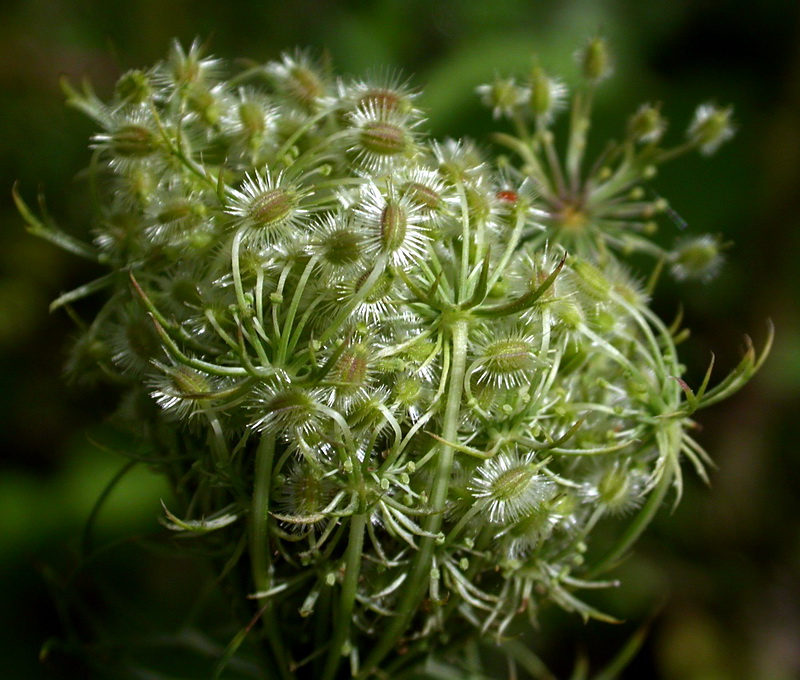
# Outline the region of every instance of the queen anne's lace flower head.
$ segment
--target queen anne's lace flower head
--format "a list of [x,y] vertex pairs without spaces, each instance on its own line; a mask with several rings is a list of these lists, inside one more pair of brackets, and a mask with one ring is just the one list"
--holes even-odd
[[[416,91],[388,70],[360,79],[337,79],[308,52],[295,52],[227,79],[227,63],[176,43],[165,63],[123,74],[110,104],[67,86],[69,101],[96,120],[98,210],[93,244],[83,244],[43,223],[16,197],[33,230],[77,253],[111,266],[113,274],[58,298],[55,308],[107,287],[112,293],[75,347],[71,373],[93,362],[126,391],[123,409],[154,452],[147,462],[174,482],[186,521],[170,514],[167,527],[209,539],[209,551],[236,579],[242,598],[232,609],[263,618],[269,650],[284,650],[278,666],[323,658],[324,677],[333,678],[343,653],[368,676],[399,648],[434,648],[456,618],[501,641],[516,616],[546,599],[585,616],[604,616],[572,593],[624,555],[668,489],[680,493],[682,458],[704,476],[709,457],[692,437],[694,411],[730,395],[756,371],[765,357],[750,348],[734,373],[716,387],[686,384],[676,346],[683,333],[664,324],[648,306],[652,285],[626,261],[631,252],[671,269],[677,278],[708,278],[721,264],[719,239],[689,234],[669,251],[651,237],[660,216],[679,217],[649,186],[657,164],[692,149],[711,154],[732,135],[731,108],[702,105],[688,129],[688,141],[667,149],[660,105],[644,105],[631,116],[622,141],[594,163],[585,159],[592,96],[612,71],[606,42],[594,37],[577,55],[584,83],[575,90],[566,142],[556,141],[552,121],[566,104],[567,88],[536,62],[526,81],[503,75],[477,91],[496,116],[512,118],[516,135],[497,134],[503,155],[468,140],[424,141]],[[586,554],[595,526],[610,516],[629,523],[616,544]],[[300,619],[320,616],[309,628]]]

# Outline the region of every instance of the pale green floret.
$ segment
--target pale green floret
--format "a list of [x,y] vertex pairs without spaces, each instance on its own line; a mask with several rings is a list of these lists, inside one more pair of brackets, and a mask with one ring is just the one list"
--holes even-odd
[[477,369],[478,380],[491,385],[509,387],[521,384],[536,365],[535,346],[530,338],[522,337],[508,337],[490,341],[483,347],[479,360],[480,364]]
[[628,125],[628,134],[630,138],[638,142],[646,143],[658,141],[664,133],[666,128],[666,122],[661,115],[660,110],[660,105],[643,104],[640,108],[630,119]]
[[528,102],[531,111],[538,121],[550,122],[554,115],[563,108],[567,92],[566,87],[558,80],[550,77],[538,63],[532,67],[529,86],[530,92]]
[[253,137],[264,134],[266,130],[266,121],[263,108],[257,103],[252,101],[244,101],[239,105],[238,112],[241,124],[244,131],[247,136]]
[[493,110],[493,114],[496,119],[502,116],[511,116],[516,108],[525,100],[527,94],[525,90],[516,85],[514,78],[504,78],[496,77],[490,84],[482,85],[477,88],[477,92],[481,97],[483,103]]
[[705,235],[682,241],[677,245],[672,259],[673,273],[678,279],[695,278],[707,281],[714,277],[720,269],[722,262],[721,248],[717,239],[708,235]]
[[733,136],[735,130],[732,119],[733,111],[732,106],[721,108],[713,104],[703,104],[696,110],[694,118],[687,132],[692,143],[696,144],[705,155],[709,155],[715,152],[722,144]]
[[584,76],[589,81],[599,81],[604,79],[611,75],[612,71],[611,59],[606,42],[602,37],[595,37],[590,40],[586,46],[578,55],[578,60]]
[[251,425],[258,430],[262,431],[266,430],[287,435],[312,431],[316,427],[318,413],[317,404],[307,391],[297,388],[285,388],[266,395],[254,405],[257,417]]

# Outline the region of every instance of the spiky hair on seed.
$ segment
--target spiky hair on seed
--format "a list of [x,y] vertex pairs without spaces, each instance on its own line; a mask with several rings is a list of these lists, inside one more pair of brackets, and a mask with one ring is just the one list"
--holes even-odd
[[409,198],[408,194],[399,192],[391,180],[380,186],[374,182],[369,182],[361,186],[360,199],[354,210],[354,214],[364,227],[368,235],[365,246],[365,255],[370,258],[381,254],[386,256],[391,263],[402,266],[424,259],[429,236],[423,222],[424,215],[420,206]]
[[360,221],[349,211],[339,210],[334,212],[325,212],[319,215],[310,223],[307,248],[310,254],[318,259],[318,265],[321,276],[326,282],[334,282],[351,276],[364,266],[367,247],[367,234]]
[[159,373],[151,377],[148,383],[151,389],[150,395],[167,415],[178,420],[186,420],[211,407],[215,399],[214,394],[220,391],[223,386],[220,379],[183,365],[167,365],[157,361],[152,361],[153,365],[158,369]]
[[423,121],[410,113],[393,110],[386,110],[378,106],[373,101],[361,105],[346,115],[348,125],[347,136],[347,152],[358,169],[369,174],[379,174],[398,170],[408,163],[418,151],[418,134],[415,128]]
[[302,205],[302,200],[311,194],[311,190],[291,181],[285,172],[281,171],[274,173],[268,170],[264,172],[248,172],[239,188],[232,190],[226,212],[235,218],[233,223],[234,229],[243,231],[243,241],[257,247],[280,241],[293,241],[296,229],[307,220],[310,211]]
[[521,454],[516,449],[498,454],[479,465],[469,484],[469,488],[474,498],[486,505],[490,522],[497,524],[514,523],[552,495],[553,485],[545,476],[538,473],[538,466],[533,453]]
[[474,348],[475,358],[467,373],[470,377],[474,375],[478,383],[501,389],[511,389],[527,382],[537,367],[545,364],[544,360],[538,357],[541,347],[541,342],[537,340],[531,329],[521,325],[516,325],[503,329],[494,329],[490,332],[476,334]]
[[328,104],[330,86],[322,68],[310,50],[296,49],[292,52],[283,52],[279,61],[271,62],[264,67],[264,71],[274,83],[277,93],[298,108],[305,112],[312,113]]
[[400,71],[387,67],[369,70],[364,78],[352,79],[338,78],[336,86],[341,107],[347,111],[352,111],[362,107],[372,107],[387,114],[394,112],[421,117],[422,113],[414,104],[414,100],[419,96],[418,92],[412,88],[408,79],[403,77]]

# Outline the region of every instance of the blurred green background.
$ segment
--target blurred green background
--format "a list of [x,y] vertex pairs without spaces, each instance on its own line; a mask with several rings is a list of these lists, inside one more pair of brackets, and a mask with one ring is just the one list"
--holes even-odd
[[[63,0],[5,0],[0,29],[0,409],[0,644],[3,678],[86,677],[78,667],[59,676],[48,667],[63,666],[55,649],[45,666],[37,661],[42,641],[63,632],[55,592],[72,568],[84,523],[99,493],[125,461],[107,448],[129,444],[103,422],[115,405],[112,391],[65,385],[61,370],[74,326],[64,312],[48,315],[48,301],[94,275],[87,264],[27,235],[10,199],[14,181],[30,203],[41,186],[51,212],[68,232],[87,233],[87,190],[81,175],[93,124],[63,105],[57,77],[90,78],[100,94],[108,93],[121,69],[149,65],[163,57],[173,36],[186,44],[200,36],[216,56],[264,61],[298,45],[328,51],[340,73],[359,74],[376,65],[398,66],[426,91],[423,99],[433,136],[471,136],[483,141],[494,125],[473,91],[496,72],[524,74],[534,50],[547,68],[575,81],[574,48],[598,30],[609,38],[616,57],[616,74],[598,95],[594,140],[622,133],[627,116],[644,100],[662,100],[677,142],[698,102],[733,103],[740,133],[712,159],[695,156],[665,167],[655,185],[696,233],[717,231],[733,242],[723,274],[709,284],[663,284],[654,304],[669,319],[682,299],[693,335],[683,347],[691,382],[700,378],[711,349],[717,354],[718,377],[738,360],[744,332],[763,343],[767,317],[774,320],[778,335],[773,354],[758,378],[736,397],[702,414],[698,438],[720,464],[710,491],[691,476],[682,506],[670,514],[666,508],[620,572],[624,586],[595,600],[626,623],[613,626],[548,615],[535,641],[539,652],[563,675],[581,652],[600,664],[643,622],[652,621],[648,641],[625,677],[673,680],[787,680],[800,677],[800,430],[797,426],[800,401],[800,5],[790,0],[752,2],[604,0],[460,2],[453,0],[297,0],[293,2],[186,0],[67,1]],[[90,565],[101,612],[117,591],[136,593],[137,605],[122,617],[133,628],[168,627],[182,615],[158,606],[164,602],[190,603],[205,575],[201,566],[121,545]],[[159,501],[168,491],[144,468],[128,473],[98,518],[97,539],[111,541],[158,530]],[[669,241],[678,233],[665,221],[662,236]]]

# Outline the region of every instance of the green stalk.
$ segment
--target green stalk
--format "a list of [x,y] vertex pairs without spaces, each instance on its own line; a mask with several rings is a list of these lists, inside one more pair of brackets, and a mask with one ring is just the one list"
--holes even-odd
[[339,604],[339,610],[333,627],[331,640],[322,680],[333,680],[342,655],[342,648],[347,641],[351,630],[352,614],[356,598],[357,586],[362,556],[364,534],[367,518],[366,513],[358,513],[351,518],[349,540],[345,558],[345,569]]
[[570,129],[566,159],[566,169],[572,196],[577,195],[580,185],[580,169],[586,148],[587,138],[590,125],[593,93],[593,88],[589,87],[585,92],[576,94],[570,120]]
[[314,269],[319,258],[313,256],[308,262],[297,285],[284,323],[284,327],[280,337],[276,363],[282,365],[286,362],[290,336],[301,298],[311,274]]
[[[250,518],[250,544],[251,566],[255,592],[266,592],[272,587],[272,566],[269,549],[269,509],[272,472],[275,449],[275,436],[266,432],[261,438],[256,454],[254,488]],[[274,655],[282,680],[292,680],[286,656],[286,650],[282,642],[273,607],[268,605],[263,614],[264,628]]]
[[[437,468],[430,494],[431,512],[423,528],[428,535],[420,538],[420,546],[412,566],[396,616],[392,619],[366,659],[358,677],[363,678],[369,675],[397,643],[408,627],[424,595],[431,568],[436,536],[440,531],[451,475],[454,453],[453,447],[441,442]],[[467,318],[460,318],[451,325],[453,357],[449,379],[447,400],[442,433],[445,440],[456,442],[466,364],[468,323]]]
[[525,211],[520,211],[516,220],[515,225],[504,253],[494,272],[489,279],[486,286],[487,291],[491,291],[494,286],[503,274],[506,273],[506,268],[518,245],[526,220]]
[[242,312],[245,313],[247,309],[247,305],[245,300],[240,268],[240,247],[244,231],[241,229],[235,233],[232,243],[231,250],[231,261],[232,273],[237,301]]

